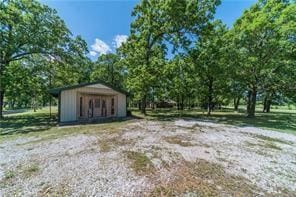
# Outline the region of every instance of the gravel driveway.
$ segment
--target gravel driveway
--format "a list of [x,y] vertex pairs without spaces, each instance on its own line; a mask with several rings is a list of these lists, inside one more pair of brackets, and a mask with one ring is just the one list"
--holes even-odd
[[[295,135],[260,129],[252,127],[238,127],[190,119],[179,119],[171,121],[157,121],[139,120],[129,121],[111,131],[106,130],[100,125],[90,126],[85,132],[62,136],[56,139],[43,139],[42,135],[30,137],[23,136],[16,139],[0,143],[0,196],[44,196],[49,195],[82,196],[159,196],[184,195],[195,196],[200,194],[205,196],[210,194],[224,196],[250,193],[248,195],[279,194],[293,195],[296,191],[296,139]],[[57,132],[64,130],[62,126]],[[78,127],[83,130],[84,126]]]

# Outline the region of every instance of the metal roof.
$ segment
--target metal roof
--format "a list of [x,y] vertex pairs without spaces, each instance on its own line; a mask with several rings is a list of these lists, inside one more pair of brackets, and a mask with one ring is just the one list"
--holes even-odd
[[60,88],[56,88],[48,90],[49,93],[53,96],[57,97],[62,91],[72,89],[78,88],[90,85],[100,84],[112,89],[123,94],[128,95],[128,92],[121,89],[108,84],[102,81],[98,80],[97,81],[91,82],[82,83],[74,85],[61,87]]

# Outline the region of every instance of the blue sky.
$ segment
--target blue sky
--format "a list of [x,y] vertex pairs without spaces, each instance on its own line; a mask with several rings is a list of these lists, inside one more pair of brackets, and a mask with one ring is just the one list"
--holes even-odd
[[[100,54],[115,51],[116,47],[120,45],[120,43],[124,41],[129,33],[130,24],[132,20],[131,14],[132,8],[139,2],[135,0],[104,0],[106,1],[97,0],[42,0],[43,3],[57,10],[59,16],[66,22],[67,26],[74,35],[80,35],[85,39],[88,44],[89,50],[91,51],[92,59],[96,58]],[[217,9],[216,14],[216,18],[220,19],[230,27],[237,18],[242,14],[243,10],[249,8],[256,0],[222,0],[222,4]]]

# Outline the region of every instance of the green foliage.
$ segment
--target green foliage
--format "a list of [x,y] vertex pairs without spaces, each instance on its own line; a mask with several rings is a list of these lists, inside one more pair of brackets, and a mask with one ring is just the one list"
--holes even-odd
[[164,92],[165,97],[163,97],[167,100],[169,99],[173,99],[178,102],[177,103],[179,109],[183,109],[186,101],[185,102],[186,98],[190,106],[190,99],[194,99],[197,94],[198,89],[197,86],[196,80],[196,75],[194,66],[190,60],[190,58],[182,56],[177,56],[172,60],[170,61],[165,65],[164,74],[166,81],[163,82],[165,87]]
[[207,103],[208,109],[208,114],[210,114],[214,103],[219,103],[219,97],[225,93],[227,89],[227,78],[228,74],[227,53],[226,47],[225,47],[227,43],[225,37],[227,30],[224,24],[220,21],[214,21],[208,25],[201,34],[198,40],[194,49],[192,49],[190,53],[192,61],[195,67],[196,78],[198,82],[198,89],[200,100]]
[[2,115],[3,98],[5,107],[9,109],[30,107],[35,110],[42,106],[47,106],[51,97],[46,91],[50,88],[90,81],[101,80],[118,87],[128,89],[131,94],[130,99],[131,103],[137,103],[145,114],[146,104],[164,101],[175,101],[179,109],[201,106],[208,109],[208,114],[222,104],[229,104],[231,99],[236,107],[242,101],[247,103],[247,114],[251,117],[255,115],[255,110],[257,99],[264,105],[264,111],[269,112],[271,104],[296,103],[296,67],[295,63],[296,5],[294,1],[276,0],[260,0],[242,14],[231,29],[227,29],[223,22],[213,20],[216,6],[221,2],[217,0],[194,0],[190,1],[168,0],[142,0],[134,9],[132,13],[133,19],[129,38],[118,50],[116,54],[108,54],[99,56],[96,62],[92,62],[87,56],[88,51],[86,42],[79,36],[74,38],[55,10],[34,0],[10,0],[0,2],[0,22],[1,26],[0,43],[0,102]]
[[90,60],[86,58],[87,50],[87,43],[79,36],[73,39],[71,33],[67,28],[63,20],[60,19],[55,10],[43,5],[37,1],[25,0],[16,1],[16,0],[9,1],[1,1],[0,6],[1,39],[0,46],[0,103],[1,107],[0,116],[2,116],[3,98],[5,93],[8,105],[14,109],[16,101],[19,108],[22,107],[34,106],[34,110],[39,105],[44,105],[49,101],[49,96],[46,92],[48,88],[58,85],[70,84],[89,80],[90,65]]
[[122,88],[125,74],[126,74],[124,68],[121,66],[119,56],[116,54],[104,54],[100,56],[99,56],[97,60],[94,64],[94,66],[90,77],[92,81],[99,80],[101,80],[107,83],[113,85],[111,86]]
[[170,0],[164,1],[150,0],[152,1],[142,0],[134,9],[132,14],[135,18],[131,25],[131,34],[127,41],[120,50],[123,58],[123,63],[127,68],[128,73],[127,84],[128,88],[133,91],[136,100],[142,100],[142,112],[145,113],[146,100],[149,94],[153,93],[153,89],[161,85],[161,81],[159,79],[163,77],[163,72],[165,64],[165,56],[167,49],[166,43],[168,42],[172,43],[175,50],[180,46],[186,47],[190,45],[190,40],[188,37],[189,34],[197,35],[203,28],[204,24],[213,17],[214,10],[219,1],[178,1]]
[[249,9],[245,11],[241,18],[238,19],[230,33],[233,40],[238,59],[236,62],[241,61],[239,71],[239,75],[244,82],[247,89],[250,93],[248,105],[248,116],[254,116],[257,97],[258,92],[263,92],[267,95],[274,94],[275,92],[282,93],[288,91],[296,91],[289,87],[293,84],[290,77],[295,77],[293,73],[294,69],[295,56],[291,55],[295,49],[290,46],[295,45],[295,33],[296,29],[295,22],[292,12],[295,8],[295,4],[286,1],[276,0],[264,1],[260,0]]

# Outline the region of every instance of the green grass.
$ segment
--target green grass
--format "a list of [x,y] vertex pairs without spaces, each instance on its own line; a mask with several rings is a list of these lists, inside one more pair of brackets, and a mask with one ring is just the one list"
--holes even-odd
[[38,109],[36,113],[31,110],[23,110],[23,112],[19,112],[19,110],[16,111],[16,113],[11,113],[7,115],[5,115],[3,120],[0,120],[0,135],[7,135],[20,133],[21,134],[32,132],[38,132],[42,131],[47,130],[56,125],[57,124],[56,119],[57,113],[57,109],[54,107],[52,110],[52,117],[50,120],[49,112],[49,108],[44,108],[39,110]]
[[252,134],[253,136],[262,140],[270,142],[275,142],[285,144],[293,144],[293,142],[289,141],[281,140],[283,139],[274,138],[267,136],[256,134]]
[[27,166],[23,169],[23,172],[22,172],[25,177],[27,177],[32,176],[32,175],[40,170],[39,166],[37,164],[33,163],[34,164],[31,164]]
[[255,118],[247,118],[243,109],[238,112],[234,112],[232,108],[223,108],[225,109],[213,111],[211,116],[207,116],[205,111],[198,109],[187,110],[179,111],[175,109],[167,109],[147,110],[147,115],[143,116],[138,110],[133,110],[132,114],[136,116],[152,120],[171,120],[175,118],[195,118],[203,120],[209,120],[217,122],[222,123],[238,126],[254,126],[260,128],[268,129],[283,132],[289,133],[296,134],[296,110],[289,110],[285,108],[274,109],[269,113],[262,113],[262,109],[260,108],[257,109]]
[[5,171],[4,175],[4,179],[6,179],[6,180],[14,178],[16,175],[14,171],[10,170],[6,171]]
[[[243,110],[237,113],[232,110],[233,109],[227,108],[220,110],[214,111],[211,116],[207,116],[205,111],[198,109],[179,111],[175,109],[167,109],[147,110],[147,116],[143,117],[138,110],[133,110],[132,114],[141,118],[156,120],[171,120],[175,118],[197,118],[203,120],[208,120],[239,126],[252,126],[289,133],[296,134],[296,110],[290,110],[286,108],[272,109],[272,112],[268,113],[262,113],[260,107],[258,110],[255,118],[246,118]],[[60,136],[67,135],[73,133],[96,133],[98,124],[80,125],[73,127],[67,127],[61,128],[57,127],[56,118],[49,120],[49,112],[48,108],[44,108],[35,112],[31,110],[25,110],[20,113],[13,113],[6,115],[4,119],[0,121],[0,142],[5,139],[22,135],[40,137],[39,141],[58,138]],[[112,131],[112,130],[116,131],[118,127],[125,125],[126,121],[115,122],[100,124],[100,130]],[[57,108],[53,108],[53,117],[56,117]]]
[[168,137],[163,137],[163,139],[167,142],[171,144],[177,144],[184,147],[194,146],[194,144],[193,144],[185,138],[185,140],[183,136],[166,136]]
[[274,143],[270,142],[266,143],[265,144],[266,149],[267,148],[279,150],[283,150],[281,148]]
[[143,153],[132,151],[127,151],[126,154],[128,159],[131,160],[131,167],[136,173],[140,174],[144,173],[145,174],[149,174],[154,172],[154,167],[150,159]]
[[[57,126],[57,122],[56,118],[49,119],[49,112],[47,108],[35,112],[31,111],[33,110],[26,111],[22,113],[10,114],[6,116],[3,120],[0,120],[0,142],[9,139],[18,137],[23,135],[35,137],[39,138],[28,143],[37,143],[41,142],[45,140],[56,139],[62,136],[80,133],[87,134],[93,134],[100,133],[102,130],[111,134],[116,131],[127,123],[124,121],[116,121],[109,123],[90,124],[60,127]],[[53,117],[56,116],[56,110],[53,110]]]
[[[7,140],[12,139],[23,136],[30,137],[34,137],[38,138],[35,140],[31,140],[27,143],[39,143],[43,141],[45,141],[57,139],[64,136],[68,136],[78,134],[96,135],[104,133],[112,133],[119,129],[119,128],[123,128],[127,123],[127,122],[122,121],[120,122],[104,123],[94,124],[80,125],[72,126],[60,127],[54,126],[48,129],[44,130],[36,130],[32,132],[27,132],[23,133],[18,131],[19,132],[12,132],[11,134],[7,135],[0,135],[0,143]],[[24,145],[26,144],[20,144],[20,146]]]

